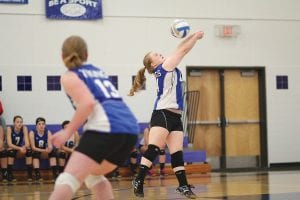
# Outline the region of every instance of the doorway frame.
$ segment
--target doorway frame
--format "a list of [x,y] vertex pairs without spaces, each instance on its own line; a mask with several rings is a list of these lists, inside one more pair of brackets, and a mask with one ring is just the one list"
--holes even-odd
[[[226,156],[225,141],[226,143],[225,136],[225,130],[221,130],[221,149],[220,166],[220,171],[241,171],[258,170],[256,169],[262,170],[268,168],[268,156],[267,123],[267,115],[266,92],[266,70],[264,66],[206,66],[197,66],[188,65],[186,68],[186,91],[189,85],[188,78],[191,71],[200,70],[198,71],[205,70],[216,70],[220,71],[229,70],[256,70],[258,73],[258,84],[259,92],[258,90],[259,98],[259,106],[260,128],[260,156],[257,161],[259,166],[255,168],[243,168],[237,169],[238,168],[231,169],[233,168],[227,168],[225,164],[227,160]],[[221,99],[221,104],[224,104],[224,90],[220,90],[221,94],[220,93]],[[221,87],[224,87],[224,81],[221,81]],[[220,112],[224,114],[224,107]]]

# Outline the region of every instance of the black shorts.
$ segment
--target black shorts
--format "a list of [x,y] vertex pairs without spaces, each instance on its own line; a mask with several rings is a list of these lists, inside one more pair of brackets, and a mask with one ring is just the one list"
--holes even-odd
[[137,135],[129,134],[119,134],[101,133],[94,131],[85,131],[80,140],[79,145],[75,149],[75,150],[84,154],[88,156],[92,159],[99,163],[100,163],[104,160],[108,161],[119,166],[123,165],[130,155],[132,149],[137,141]]
[[150,123],[151,128],[152,127],[156,126],[166,128],[169,132],[176,131],[183,131],[183,127],[181,119],[181,114],[178,114],[165,109],[161,110],[155,110],[153,111]]
[[[43,152],[44,153],[37,151],[33,151],[32,153],[32,157],[34,158],[38,158],[40,159],[42,155],[45,156],[47,156],[47,158],[57,157],[57,149],[55,148],[54,147],[52,151],[48,153],[47,151],[47,153]],[[44,149],[46,148],[41,148]]]
[[18,150],[14,149],[10,150],[8,150],[12,152],[11,156],[13,157],[17,157],[16,156],[18,152]]

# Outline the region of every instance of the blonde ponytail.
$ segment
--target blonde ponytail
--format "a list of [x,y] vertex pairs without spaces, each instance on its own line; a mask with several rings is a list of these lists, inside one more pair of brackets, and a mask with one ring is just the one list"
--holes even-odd
[[132,88],[131,88],[129,93],[128,96],[132,96],[137,92],[144,86],[146,81],[145,72],[146,68],[145,67],[141,69],[140,69],[137,74],[134,81]]

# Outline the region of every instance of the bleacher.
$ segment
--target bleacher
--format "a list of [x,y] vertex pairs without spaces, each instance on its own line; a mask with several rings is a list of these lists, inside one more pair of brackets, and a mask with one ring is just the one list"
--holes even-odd
[[[183,146],[184,148],[183,153],[184,159],[188,173],[206,173],[211,171],[211,167],[206,161],[206,152],[203,150],[194,150],[191,148],[189,146],[187,137],[185,137]],[[13,168],[18,171],[22,171],[26,169],[25,163],[25,159],[23,158],[18,158],[20,159],[16,159]],[[168,149],[166,149],[166,172],[168,173],[172,173],[172,170],[170,166],[171,160],[170,155],[168,151]],[[119,169],[122,176],[127,176],[131,175],[131,173],[129,169],[130,168],[125,165]],[[40,167],[41,170],[47,171],[50,169],[49,166],[49,161],[47,160],[41,160]],[[47,128],[53,133],[61,129],[61,125],[55,125],[51,124],[53,125],[47,125]],[[35,128],[35,125],[27,125],[29,131]],[[146,124],[140,124],[141,131],[145,128]],[[138,163],[140,162],[141,156],[140,154],[138,157]],[[158,158],[153,163],[157,163]],[[81,129],[79,132],[82,133]],[[142,136],[141,134],[140,139]],[[137,144],[138,145],[139,141]],[[48,172],[43,172],[46,173]]]

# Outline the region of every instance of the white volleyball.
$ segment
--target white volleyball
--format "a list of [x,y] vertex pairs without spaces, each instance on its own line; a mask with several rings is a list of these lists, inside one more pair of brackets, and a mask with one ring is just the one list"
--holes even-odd
[[179,38],[183,38],[187,36],[190,30],[190,27],[188,23],[183,19],[178,19],[174,20],[171,26],[171,33],[174,37]]

